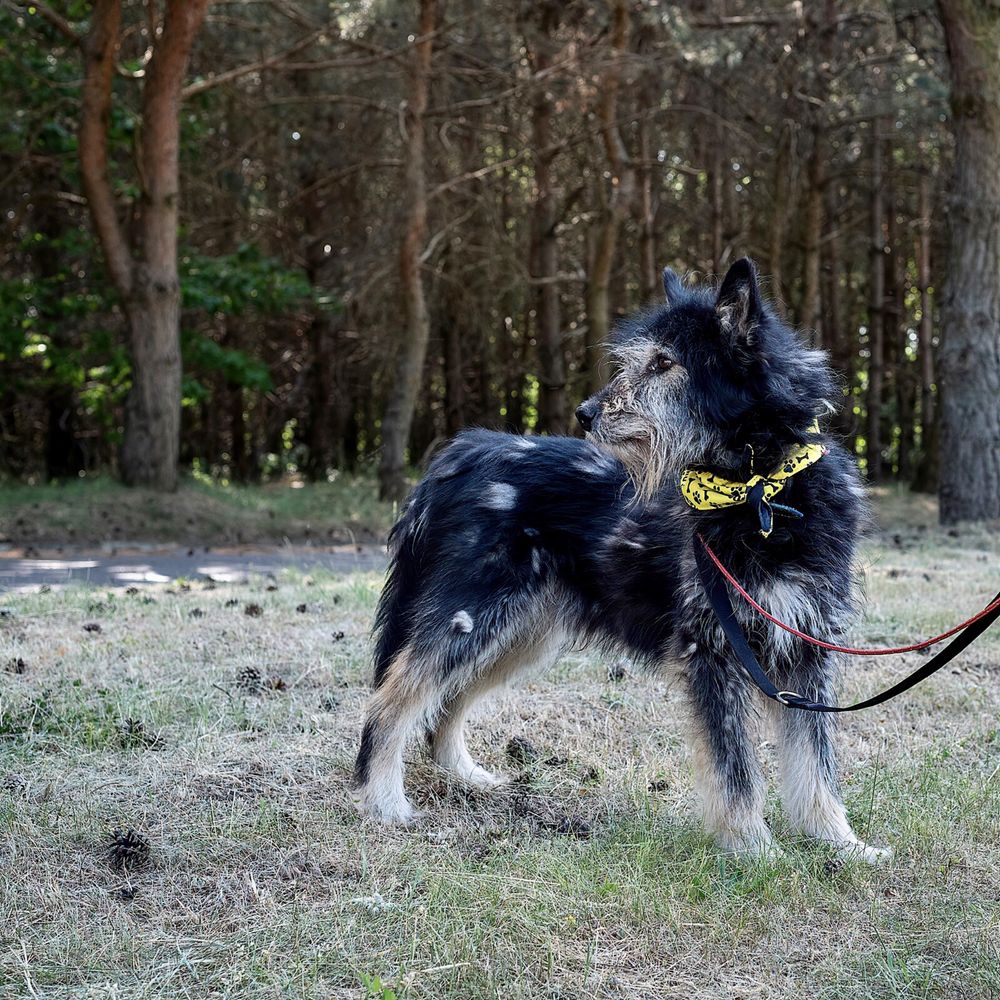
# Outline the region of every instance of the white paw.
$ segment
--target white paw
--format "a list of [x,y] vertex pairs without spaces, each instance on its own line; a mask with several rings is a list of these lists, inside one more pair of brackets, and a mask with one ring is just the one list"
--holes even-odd
[[886,863],[892,860],[894,851],[887,847],[883,848],[872,846],[860,841],[835,845],[837,856],[846,861],[858,861],[872,866]]
[[495,788],[509,783],[511,779],[507,775],[496,774],[485,769],[480,766],[476,765],[466,773],[461,776],[464,781],[475,787],[483,789]]
[[384,799],[377,799],[366,796],[362,793],[355,796],[355,804],[361,814],[372,818],[387,826],[410,826],[419,820],[423,814],[414,808],[408,800],[403,796]]
[[511,780],[506,776],[495,774],[478,765],[468,754],[451,756],[440,754],[435,757],[435,762],[451,775],[470,786],[482,789],[494,788],[507,783]]

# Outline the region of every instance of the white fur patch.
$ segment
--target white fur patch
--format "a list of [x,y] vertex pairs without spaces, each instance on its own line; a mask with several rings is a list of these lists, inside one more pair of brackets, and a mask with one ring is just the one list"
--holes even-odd
[[472,631],[474,623],[472,618],[467,611],[461,610],[456,613],[451,621],[451,628],[456,631],[467,634]]
[[[819,615],[817,606],[807,586],[797,581],[785,579],[776,579],[771,582],[769,587],[763,588],[758,600],[771,613],[787,624],[815,635],[824,633],[824,625]],[[781,655],[788,655],[795,647],[793,637],[787,632],[774,626],[770,631],[769,642],[774,651]]]
[[496,482],[488,485],[484,497],[485,506],[497,510],[509,510],[515,507],[517,500],[517,490],[510,483]]
[[514,438],[515,446],[524,450],[530,450],[537,447],[537,443],[524,436]]

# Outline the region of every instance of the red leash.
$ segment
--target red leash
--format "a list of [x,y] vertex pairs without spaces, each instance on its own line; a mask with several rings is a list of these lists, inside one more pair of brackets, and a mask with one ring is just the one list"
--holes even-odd
[[880,649],[863,649],[841,646],[824,641],[809,635],[783,622],[765,610],[746,590],[725,567],[704,538],[699,533],[698,538],[713,563],[726,580],[752,608],[768,620],[780,628],[811,644],[829,650],[846,654],[874,656],[897,654],[921,650],[939,643],[960,632],[984,618],[1000,607],[1000,595],[996,598],[980,612],[962,623],[939,635],[915,644],[899,647]]

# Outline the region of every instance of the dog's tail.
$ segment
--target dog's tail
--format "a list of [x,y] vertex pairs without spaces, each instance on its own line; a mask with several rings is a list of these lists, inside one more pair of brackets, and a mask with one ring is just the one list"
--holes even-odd
[[385,584],[376,610],[373,628],[374,642],[374,686],[377,690],[383,682],[390,665],[412,636],[413,608],[419,590],[423,534],[429,506],[425,483],[421,484],[412,495],[404,513],[394,526],[389,537],[390,564]]

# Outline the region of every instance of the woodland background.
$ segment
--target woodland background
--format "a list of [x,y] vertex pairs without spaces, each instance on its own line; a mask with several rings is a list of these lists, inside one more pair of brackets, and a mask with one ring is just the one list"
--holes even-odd
[[845,405],[835,421],[871,479],[942,490],[942,517],[1000,517],[1000,137],[1000,10],[974,0],[591,2],[228,0],[74,0],[32,5],[0,0],[0,473],[36,481],[108,470],[130,483],[173,489],[178,469],[242,483],[295,475],[324,481],[340,470],[378,470],[383,495],[395,496],[437,441],[470,424],[538,433],[570,432],[573,409],[600,377],[598,347],[617,317],[658,298],[661,267],[718,276],[739,255],[755,257],[779,308],[831,357],[844,382]]

